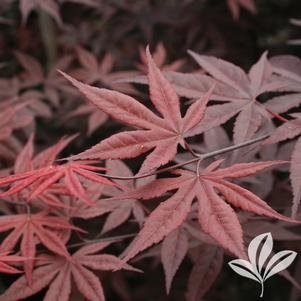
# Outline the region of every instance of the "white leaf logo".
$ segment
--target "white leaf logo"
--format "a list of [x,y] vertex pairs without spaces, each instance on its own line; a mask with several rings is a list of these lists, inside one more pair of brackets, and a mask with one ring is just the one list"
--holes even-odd
[[277,253],[271,257],[273,246],[273,241],[271,233],[264,233],[254,238],[250,243],[248,249],[248,253],[249,261],[241,259],[233,260],[229,262],[229,266],[237,273],[242,276],[253,280],[259,282],[261,285],[261,292],[260,297],[263,297],[264,289],[264,282],[269,278],[287,268],[294,260],[297,254],[296,252],[288,250],[282,251]]

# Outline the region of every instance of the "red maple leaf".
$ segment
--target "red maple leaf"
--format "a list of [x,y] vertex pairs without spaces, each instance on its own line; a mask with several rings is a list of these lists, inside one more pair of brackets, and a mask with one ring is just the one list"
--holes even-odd
[[114,58],[110,53],[106,53],[99,63],[98,60],[91,52],[81,47],[77,47],[77,56],[82,66],[83,67],[70,71],[70,75],[71,75],[77,79],[89,84],[97,83],[98,82],[107,87],[124,93],[133,94],[137,94],[136,90],[128,83],[121,83],[117,82],[118,80],[128,76],[132,76],[137,75],[137,71],[112,71],[114,63]]
[[29,193],[24,197],[29,201],[45,192],[49,187],[63,179],[63,183],[70,194],[80,199],[88,204],[93,205],[94,203],[87,196],[84,188],[79,178],[81,177],[87,180],[101,184],[110,185],[115,185],[111,181],[95,173],[95,171],[104,170],[104,168],[89,165],[91,161],[88,162],[82,161],[71,162],[61,165],[52,165],[37,169],[27,172],[2,178],[0,178],[0,186],[9,185],[7,184],[17,183],[9,188],[7,191],[0,194],[1,197],[7,197],[18,193],[30,187],[32,188]]
[[53,252],[62,256],[69,257],[69,254],[64,244],[57,234],[52,230],[57,230],[72,229],[80,231],[80,229],[71,225],[60,218],[52,216],[49,216],[47,212],[42,212],[34,214],[23,214],[0,216],[0,232],[4,232],[14,230],[9,234],[8,234],[1,244],[0,248],[1,252],[5,252],[12,251],[21,238],[22,238],[20,246],[21,255],[27,259],[24,262],[24,268],[27,279],[30,285],[32,282],[32,270],[33,270],[36,253],[36,245],[40,243],[44,245],[48,249]]
[[[22,300],[37,293],[46,287],[49,287],[43,300],[53,300],[68,301],[70,297],[72,282],[74,281],[80,293],[89,301],[105,301],[102,285],[98,277],[89,270],[102,271],[109,271],[113,270],[120,264],[120,260],[115,256],[107,254],[96,254],[107,246],[110,243],[95,243],[81,248],[70,257],[48,256],[41,256],[39,261],[41,266],[36,268],[33,272],[32,277],[33,280],[30,288],[24,276],[15,281],[5,293],[1,295],[1,300],[6,301],[13,301]],[[139,271],[126,264],[125,269],[135,271]]]
[[164,77],[154,63],[148,49],[147,51],[149,71],[148,75],[150,90],[150,99],[157,110],[163,118],[156,115],[137,101],[129,96],[113,91],[105,89],[101,89],[84,84],[63,73],[63,75],[75,86],[95,105],[104,112],[116,119],[127,124],[144,130],[128,131],[116,134],[102,141],[90,149],[80,154],[70,157],[73,159],[111,159],[132,158],[148,151],[153,150],[148,156],[140,169],[140,173],[152,170],[162,165],[167,163],[176,156],[178,143],[184,147],[184,137],[185,133],[195,126],[202,120],[212,89],[203,97],[190,106],[183,118],[181,114],[179,98],[169,83]]
[[66,191],[71,195],[78,198],[89,205],[95,204],[86,194],[84,185],[87,181],[105,185],[117,185],[112,182],[96,173],[96,172],[106,170],[102,167],[92,166],[93,161],[86,161],[70,162],[60,165],[54,163],[56,156],[75,136],[71,136],[70,138],[61,140],[55,145],[45,150],[33,158],[33,137],[30,138],[27,144],[16,160],[14,172],[16,174],[0,178],[0,186],[12,185],[7,191],[0,194],[1,197],[8,197],[23,192],[24,198],[28,201],[38,197],[44,202],[59,206],[60,200],[51,195],[56,191],[52,189],[54,185],[59,183],[61,188],[66,188],[61,191],[66,195]]
[[[203,74],[183,74],[175,72],[170,72],[166,74],[167,78],[171,81],[178,94],[191,98],[199,97],[205,93],[210,85],[216,80],[216,86],[212,98],[221,101],[227,101],[227,103],[219,104],[208,107],[204,118],[201,123],[186,134],[186,136],[191,136],[202,133],[216,126],[225,122],[237,114],[238,114],[234,127],[234,141],[236,144],[252,137],[257,130],[263,125],[268,124],[272,116],[276,117],[281,119],[280,113],[284,113],[300,104],[301,98],[299,93],[273,97],[263,104],[258,101],[258,96],[269,91],[284,91],[282,90],[294,91],[294,87],[291,81],[286,80],[282,77],[274,76],[275,70],[268,61],[265,52],[261,57],[257,63],[253,65],[247,75],[240,67],[226,61],[211,56],[199,55],[193,52],[189,52],[197,62],[210,76]],[[142,78],[139,82],[146,83]]]
[[59,59],[51,68],[48,72],[44,71],[43,67],[38,60],[24,53],[17,51],[15,53],[18,60],[21,65],[25,70],[19,75],[21,79],[22,88],[30,88],[34,87],[38,85],[43,85],[43,94],[45,98],[49,99],[54,106],[58,106],[60,101],[60,91],[68,95],[74,95],[74,89],[65,83],[61,76],[57,73],[57,69],[66,70],[72,62],[73,58],[72,56],[65,56]]
[[176,173],[180,177],[164,179],[159,179],[136,190],[136,192],[126,194],[123,198],[140,198],[147,199],[163,195],[167,191],[177,189],[177,192],[165,201],[160,204],[150,215],[145,222],[144,226],[138,235],[129,247],[123,259],[124,263],[136,255],[141,251],[156,243],[160,242],[163,238],[182,224],[190,211],[194,198],[198,199],[198,219],[203,231],[209,235],[214,239],[223,247],[239,257],[245,257],[242,228],[235,212],[225,201],[234,206],[253,213],[292,222],[296,222],[293,219],[283,216],[275,211],[265,202],[249,191],[226,180],[250,176],[263,169],[283,163],[282,161],[253,163],[246,163],[236,164],[230,167],[217,169],[223,160],[218,160],[211,164],[199,174],[185,170],[177,170]]

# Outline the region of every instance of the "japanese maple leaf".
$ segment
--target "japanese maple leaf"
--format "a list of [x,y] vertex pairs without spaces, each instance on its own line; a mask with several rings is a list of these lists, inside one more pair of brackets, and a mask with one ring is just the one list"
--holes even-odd
[[141,251],[160,241],[167,235],[181,225],[186,218],[191,209],[192,202],[196,198],[198,201],[198,219],[203,231],[209,235],[214,239],[223,247],[239,257],[245,257],[242,229],[236,214],[229,204],[231,205],[253,213],[291,222],[296,222],[295,220],[281,215],[274,210],[266,203],[258,197],[249,191],[239,186],[228,181],[227,179],[235,179],[252,175],[261,170],[270,167],[283,163],[281,161],[253,163],[244,163],[236,164],[230,167],[217,169],[223,160],[219,160],[212,163],[198,175],[194,172],[186,170],[177,170],[176,173],[180,177],[164,179],[159,179],[136,190],[136,192],[129,193],[123,197],[128,198],[140,198],[147,199],[163,195],[167,191],[177,189],[177,192],[157,207],[146,220],[144,226],[132,243],[129,247],[123,259],[124,263],[136,255]]
[[59,11],[59,7],[56,1],[54,0],[20,0],[19,7],[22,14],[23,23],[25,24],[27,21],[29,15],[33,10],[40,9],[44,11],[50,15],[54,18],[58,25],[62,26],[62,22]]
[[104,168],[89,165],[91,161],[88,162],[82,161],[71,162],[61,165],[50,165],[39,169],[35,169],[31,171],[15,175],[8,176],[0,179],[0,186],[16,183],[16,184],[12,186],[5,192],[0,194],[0,196],[5,197],[16,194],[30,187],[32,188],[29,194],[24,197],[29,201],[45,192],[49,187],[63,179],[64,185],[70,194],[80,199],[90,205],[95,204],[86,195],[84,186],[82,184],[79,177],[85,178],[90,181],[99,183],[100,184],[113,185],[115,184],[94,172],[97,171],[104,170]]
[[64,76],[75,86],[95,105],[100,109],[112,117],[128,125],[140,128],[139,130],[122,132],[109,137],[90,149],[78,155],[72,156],[72,159],[113,159],[132,158],[148,151],[153,150],[147,157],[140,170],[140,173],[152,170],[172,160],[176,154],[178,144],[184,145],[184,136],[187,131],[195,126],[202,120],[212,89],[203,97],[198,100],[189,107],[184,118],[181,115],[179,98],[169,83],[164,77],[154,63],[148,49],[147,52],[149,71],[148,75],[150,90],[150,97],[151,101],[162,117],[156,115],[140,103],[133,98],[115,91],[93,87],[82,83],[65,74]]
[[[110,244],[102,242],[88,245],[81,248],[70,257],[55,257],[45,256],[40,258],[40,266],[33,271],[32,278],[32,285],[29,287],[24,276],[15,281],[0,297],[4,301],[13,301],[22,300],[37,293],[46,287],[49,287],[43,300],[45,301],[52,300],[68,301],[70,297],[73,280],[79,292],[89,301],[105,301],[103,289],[99,278],[90,270],[101,271],[109,271],[113,270],[120,264],[120,260],[115,256],[107,254],[96,254]],[[125,270],[138,271],[126,264]]]
[[92,161],[87,162],[83,161],[74,162],[70,162],[60,165],[55,164],[54,160],[60,151],[73,140],[75,136],[62,139],[55,145],[45,150],[37,155],[33,158],[33,137],[31,137],[16,161],[14,171],[16,174],[0,178],[0,186],[12,185],[7,191],[1,193],[2,198],[14,195],[18,193],[23,192],[25,198],[29,201],[37,197],[41,200],[50,204],[59,206],[61,202],[50,193],[56,191],[50,190],[53,186],[63,180],[63,194],[67,190],[69,194],[80,199],[89,205],[94,204],[86,194],[83,180],[105,185],[116,185],[105,178],[100,176],[95,172],[104,170],[104,168],[90,165]]
[[[13,170],[14,174],[26,173],[34,169],[38,169],[53,164],[56,157],[61,150],[65,147],[73,140],[75,136],[72,136],[67,138],[63,138],[56,144],[44,150],[34,157],[34,135],[32,134],[26,144],[22,149],[15,160],[15,162]],[[37,196],[37,198],[33,201],[37,201],[33,205],[45,210],[45,207],[41,207],[42,203],[43,203],[52,207],[63,207],[61,195],[70,195],[67,189],[62,184],[58,183],[59,184],[54,184],[45,191]],[[14,195],[7,198],[8,202],[11,198],[16,202],[22,202],[24,201],[19,194],[16,199]],[[28,194],[31,188],[25,190],[22,194]]]
[[[152,56],[155,63],[160,70],[165,71],[176,71],[180,69],[183,65],[184,64],[184,60],[177,60],[170,64],[166,64],[166,50],[162,42],[161,42],[157,44],[155,51]],[[147,73],[148,67],[148,62],[147,57],[145,51],[143,47],[139,47],[139,53],[142,64],[136,64],[137,68],[144,73]]]
[[103,85],[113,90],[116,90],[124,93],[131,94],[137,94],[136,90],[128,83],[121,83],[117,82],[118,80],[128,76],[133,76],[138,73],[135,71],[112,71],[114,63],[114,58],[110,53],[106,53],[99,63],[98,60],[94,55],[94,54],[85,49],[81,47],[77,47],[77,56],[82,66],[82,68],[77,69],[70,71],[70,74],[77,79],[82,81],[88,84],[91,84],[99,82]]
[[11,256],[9,252],[4,252],[0,253],[0,273],[14,274],[18,273],[22,272],[21,271],[15,268],[8,264],[22,262],[27,259],[21,256],[13,255],[12,254]]
[[[290,174],[290,178],[293,191],[293,197],[292,216],[295,218],[299,207],[301,196],[301,137],[299,137],[294,147],[291,157]],[[300,136],[301,132],[301,113],[295,113],[290,115],[297,118],[286,122],[277,128],[272,134],[264,143],[267,144],[275,143]]]
[[[216,104],[208,107],[204,117],[199,124],[185,133],[185,137],[189,137],[203,133],[227,121],[231,118],[237,115],[236,121],[234,125],[233,136],[234,142],[237,144],[249,139],[264,125],[266,126],[270,125],[271,116],[283,120],[279,114],[297,106],[301,103],[301,98],[299,93],[286,95],[272,98],[263,104],[258,101],[257,97],[264,93],[274,91],[293,91],[289,84],[280,77],[274,76],[272,67],[268,61],[266,51],[261,57],[258,62],[253,65],[247,75],[240,67],[226,61],[211,56],[199,55],[191,51],[190,53],[197,62],[210,76],[206,74],[194,73],[164,72],[165,76],[170,82],[177,93],[182,96],[195,99],[200,97],[205,94],[214,83],[215,85],[214,91],[212,95],[212,99],[223,102],[222,104]],[[132,82],[145,84],[146,80],[142,77],[138,77],[129,81]]]
[[[233,64],[217,58],[203,55],[199,55],[191,51],[189,52],[199,65],[216,80],[218,81],[213,98],[219,100],[224,100],[230,102],[212,106],[208,109],[204,118],[200,124],[187,133],[187,136],[192,136],[201,133],[226,121],[238,113],[234,126],[233,135],[234,143],[237,144],[251,138],[255,133],[265,122],[269,122],[271,116],[279,117],[278,112],[274,112],[274,105],[277,109],[277,103],[279,106],[280,99],[271,99],[264,104],[258,102],[257,97],[265,92],[274,91],[282,91],[287,84],[272,77],[273,70],[267,59],[267,51],[263,54],[257,63],[253,65],[248,74],[247,74],[239,67]],[[281,100],[286,102],[285,111],[300,104],[301,100],[300,95],[290,100],[291,96]],[[208,78],[201,75],[196,76],[206,79],[200,87],[200,90],[204,89],[211,82]]]
[[58,106],[60,97],[59,98],[59,93],[61,92],[69,94],[74,95],[74,89],[71,89],[57,73],[57,69],[66,70],[69,66],[73,58],[70,56],[65,56],[59,59],[51,68],[48,72],[44,72],[42,65],[34,58],[24,53],[16,51],[15,53],[18,60],[21,65],[24,69],[24,71],[20,76],[22,80],[22,88],[29,88],[34,87],[38,85],[43,85],[44,96],[51,101],[53,105]]
[[242,7],[244,8],[253,14],[256,14],[256,8],[255,4],[253,0],[227,0],[227,4],[229,8],[234,19],[236,20],[239,18],[240,12],[240,7]]
[[32,271],[34,266],[34,262],[36,254],[36,245],[40,243],[44,245],[48,249],[53,252],[62,256],[69,257],[69,254],[64,244],[54,230],[62,230],[67,229],[80,230],[80,229],[71,225],[60,218],[48,215],[46,211],[34,214],[23,214],[0,216],[0,233],[14,230],[9,234],[8,234],[1,244],[0,251],[3,252],[12,251],[19,241],[21,240],[20,247],[21,255],[27,259],[24,263],[24,268],[27,280],[31,284],[32,276]]
[[[77,79],[89,84],[98,83],[98,82],[107,87],[124,93],[137,94],[135,89],[130,84],[124,83],[119,83],[118,79],[128,76],[132,76],[137,73],[134,71],[126,71],[114,72],[112,71],[114,62],[112,55],[107,52],[101,61],[102,62],[98,62],[96,57],[92,53],[81,47],[77,47],[77,55],[82,67],[82,68],[71,70],[70,74]],[[108,117],[105,113],[99,110],[95,110],[95,106],[89,103],[83,103],[68,116],[73,117],[89,114],[88,125],[88,135],[92,134],[98,127],[105,123]]]

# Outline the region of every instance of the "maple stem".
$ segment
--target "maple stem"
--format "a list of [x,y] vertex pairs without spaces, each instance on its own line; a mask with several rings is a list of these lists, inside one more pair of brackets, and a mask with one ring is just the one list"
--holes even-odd
[[186,150],[190,153],[195,157],[199,157],[201,155],[197,153],[196,153],[186,141],[184,141]]
[[232,151],[240,148],[254,144],[263,140],[264,140],[270,136],[270,134],[265,134],[265,135],[255,138],[251,140],[246,141],[239,144],[233,145],[229,147],[224,148],[219,150],[213,151],[203,155],[200,155],[200,158],[205,159],[218,155]]
[[26,207],[27,215],[31,216],[29,215],[31,215],[31,209],[28,203],[26,203]]
[[197,166],[196,171],[198,178],[200,175],[200,165],[202,161],[202,159],[199,159],[198,163],[197,161]]
[[223,154],[240,148],[254,144],[263,140],[264,140],[270,136],[270,134],[267,134],[244,142],[239,144],[234,145],[224,148],[203,154],[197,155],[197,157],[182,163],[177,164],[164,168],[155,171],[147,174],[138,175],[130,177],[126,177],[104,174],[99,174],[102,176],[106,178],[112,179],[127,180],[138,179],[147,177],[165,172],[190,164],[195,162],[204,160],[213,157],[217,155]]

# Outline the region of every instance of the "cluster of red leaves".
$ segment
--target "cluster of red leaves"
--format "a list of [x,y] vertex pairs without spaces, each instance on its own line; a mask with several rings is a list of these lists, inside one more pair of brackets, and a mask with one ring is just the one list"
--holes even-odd
[[[229,62],[216,57],[188,52],[201,68],[194,72],[184,73],[187,60],[167,61],[166,48],[159,42],[152,57],[149,49],[139,48],[140,61],[133,64],[137,70],[116,71],[114,54],[109,52],[99,57],[82,45],[74,47],[72,55],[67,52],[48,69],[38,59],[17,50],[14,54],[21,70],[12,78],[1,79],[0,87],[11,87],[0,91],[0,153],[1,161],[0,193],[1,205],[0,228],[0,273],[23,274],[11,284],[0,297],[4,301],[15,301],[30,297],[47,288],[43,300],[71,301],[78,290],[87,301],[106,300],[98,271],[115,271],[123,269],[132,272],[140,272],[127,263],[134,258],[138,266],[145,257],[160,258],[164,269],[166,292],[170,293],[175,275],[187,257],[193,264],[187,283],[187,301],[202,300],[222,270],[224,255],[246,258],[246,244],[256,235],[264,231],[272,232],[275,240],[300,240],[301,236],[288,229],[300,225],[301,173],[301,114],[295,111],[301,105],[301,60],[293,56],[277,56],[269,58],[265,51],[248,72]],[[78,154],[59,159],[60,153],[75,140],[76,136],[70,136],[35,154],[38,141],[34,134],[39,120],[53,120],[56,112],[67,107],[70,111],[61,118],[66,122],[77,122],[82,115],[88,115],[87,135],[91,135],[114,120],[123,125],[120,131],[104,138],[100,142]],[[66,2],[74,2],[100,10],[106,6],[95,0],[20,0],[19,5],[24,25],[33,10],[51,15],[60,27],[64,27],[59,7]],[[265,201],[274,187],[272,169],[285,172],[288,164],[293,197],[292,216],[287,218],[287,204],[278,207]],[[134,239],[126,249],[124,243],[116,245],[119,257],[109,254],[98,254],[114,242],[119,242],[128,229],[135,229]],[[234,19],[238,19],[240,6],[255,14],[256,10],[253,0],[226,0]],[[287,271],[281,274],[296,287],[300,288],[298,281]],[[149,97],[143,100],[143,93],[136,84],[148,85]],[[278,143],[288,139],[293,140],[288,149]],[[91,232],[84,230],[94,223],[98,226]],[[123,159],[134,159],[130,169]],[[287,191],[291,189],[286,179],[282,184]],[[77,104],[80,94],[87,100]],[[269,168],[265,176],[257,173]],[[126,7],[125,1],[120,1],[120,7]],[[124,284],[123,273],[118,284]]]
[[[26,284],[22,277],[3,296],[4,300],[13,300],[33,294],[48,284],[56,277],[45,298],[53,297],[54,289],[61,283],[60,278],[73,276],[78,286],[87,272],[91,283],[99,287],[93,294],[87,285],[78,287],[90,301],[103,296],[99,283],[80,265],[87,264],[86,260],[79,256],[87,246],[77,252],[71,258],[65,246],[71,231],[82,231],[68,223],[68,215],[58,217],[49,215],[49,207],[62,207],[66,210],[73,209],[76,203],[64,203],[67,197],[84,201],[89,206],[95,206],[93,216],[99,216],[107,212],[111,212],[102,232],[113,229],[128,219],[132,212],[143,227],[122,257],[121,261],[115,263],[110,269],[126,267],[125,263],[145,249],[164,240],[162,247],[162,258],[167,279],[167,290],[169,291],[173,277],[188,249],[187,235],[183,227],[188,220],[196,217],[203,233],[216,243],[237,256],[245,259],[243,232],[237,215],[230,205],[260,215],[295,223],[296,221],[279,214],[257,196],[244,188],[228,181],[253,175],[263,169],[285,163],[281,161],[271,161],[251,163],[238,163],[226,168],[220,168],[224,160],[216,160],[203,169],[198,166],[196,171],[181,169],[173,169],[173,174],[178,176],[152,180],[137,188],[128,182],[127,191],[123,192],[123,186],[113,183],[97,173],[105,168],[90,165],[100,160],[133,158],[150,151],[143,163],[137,176],[145,176],[174,159],[178,151],[178,145],[188,148],[185,138],[195,132],[212,108],[229,105],[229,103],[209,106],[206,113],[207,104],[210,98],[219,99],[223,91],[230,91],[236,89],[237,98],[229,97],[234,103],[240,101],[238,120],[235,124],[236,131],[246,133],[233,140],[237,143],[252,138],[261,124],[254,128],[247,120],[247,116],[253,121],[252,115],[265,112],[251,109],[251,105],[261,107],[256,100],[256,95],[271,89],[263,87],[273,87],[277,92],[279,79],[272,79],[272,68],[265,54],[249,73],[250,89],[242,82],[249,80],[239,68],[220,60],[194,55],[215,77],[214,83],[208,92],[203,94],[191,103],[182,118],[179,98],[174,89],[155,64],[147,49],[148,79],[151,102],[161,116],[155,114],[133,98],[119,92],[94,87],[84,84],[65,74],[64,75],[76,87],[101,111],[123,123],[139,129],[115,134],[88,150],[71,157],[69,162],[59,165],[54,162],[56,156],[72,139],[63,139],[55,146],[33,157],[33,136],[29,141],[16,161],[13,175],[0,179],[0,186],[11,186],[8,190],[1,193],[1,197],[9,202],[14,195],[26,204],[32,201],[42,211],[35,213],[26,213],[1,217],[1,231],[15,230],[0,244],[3,252],[12,251],[22,236],[20,252],[25,259],[24,268],[28,284],[38,287],[30,291],[24,289],[14,297],[17,288]],[[173,194],[159,205],[144,221],[145,214],[136,199],[147,199],[163,196],[166,192],[175,190]],[[120,191],[116,192],[104,189],[103,194],[110,197],[97,204],[89,198],[89,188],[93,182],[101,186],[119,186]],[[41,268],[36,255],[36,245],[41,244],[61,257],[49,257]],[[294,119],[279,127],[275,132],[282,131],[284,126],[293,131],[286,136],[280,135],[281,139],[296,136],[301,132]],[[134,178],[129,170],[121,164],[115,171],[119,176],[129,180]],[[181,256],[170,254],[169,245],[175,243],[180,245]],[[65,286],[58,293],[61,298],[68,299],[70,288]],[[220,110],[220,118],[215,126],[230,119],[223,117],[224,111]],[[62,238],[55,231],[70,230]],[[174,265],[169,260],[172,255],[179,259]],[[206,75],[200,75],[208,80],[205,84],[214,82]],[[275,133],[265,143],[272,143]],[[75,258],[80,272],[73,266]],[[97,266],[87,266],[93,269],[102,269]],[[245,114],[245,110],[252,110],[252,114]],[[197,199],[197,208],[192,204]],[[34,277],[39,277],[39,281],[33,281]],[[239,77],[239,82],[233,80]]]

